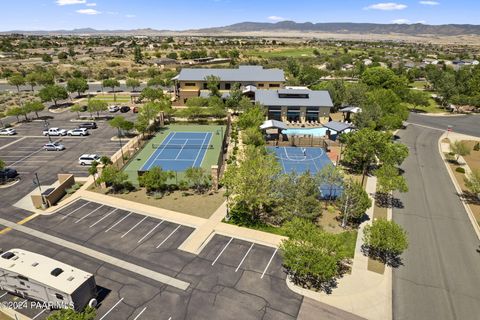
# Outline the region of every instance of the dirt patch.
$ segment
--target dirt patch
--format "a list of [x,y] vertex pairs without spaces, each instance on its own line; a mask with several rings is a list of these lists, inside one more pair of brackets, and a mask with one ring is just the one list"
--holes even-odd
[[[340,215],[340,211],[336,208],[330,205],[329,205],[327,209],[324,209],[322,215],[318,220],[317,222],[322,228],[324,230],[327,232],[336,234],[341,233],[345,231],[346,230],[341,227],[341,221],[337,220]],[[324,206],[323,202],[321,206]]]
[[[148,205],[191,215],[203,218],[209,218],[225,200],[224,193],[222,190],[208,194],[195,194],[190,191],[186,192],[180,191],[175,191],[168,195],[161,197],[162,198],[147,195],[144,189],[137,189],[139,190],[124,194],[110,194],[108,195],[123,199]],[[96,188],[95,188],[90,189],[95,192],[104,193]]]
[[480,169],[480,151],[477,151],[473,150],[474,146],[480,141],[476,141],[468,140],[467,141],[463,141],[469,148],[471,150],[470,155],[464,157],[464,158],[471,170],[476,170]]

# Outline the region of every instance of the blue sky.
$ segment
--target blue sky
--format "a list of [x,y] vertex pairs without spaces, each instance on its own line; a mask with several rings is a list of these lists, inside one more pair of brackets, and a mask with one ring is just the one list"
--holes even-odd
[[243,21],[274,22],[284,20],[293,20],[299,22],[336,22],[413,23],[420,22],[430,24],[462,23],[479,24],[480,0],[406,0],[402,1],[390,0],[382,1],[354,0],[218,0],[58,0],[1,0],[2,16],[0,23],[0,30],[45,30],[68,29],[90,27],[98,29],[124,29],[147,28],[179,30],[227,25]]

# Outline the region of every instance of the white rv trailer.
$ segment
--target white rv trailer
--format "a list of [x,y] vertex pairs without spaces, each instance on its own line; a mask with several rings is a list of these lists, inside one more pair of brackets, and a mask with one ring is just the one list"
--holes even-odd
[[0,288],[14,294],[30,300],[39,301],[53,309],[70,307],[78,311],[82,310],[88,305],[95,307],[97,303],[96,299],[96,283],[93,275],[81,270],[48,257],[35,253],[20,249],[11,249],[0,255]]

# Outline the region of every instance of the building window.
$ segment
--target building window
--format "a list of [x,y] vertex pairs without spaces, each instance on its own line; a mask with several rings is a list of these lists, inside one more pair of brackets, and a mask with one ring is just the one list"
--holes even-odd
[[194,87],[197,85],[194,83],[185,83],[184,85],[187,87]]
[[229,83],[225,83],[225,90],[230,90],[231,88],[231,84]]
[[25,282],[21,281],[20,280],[20,284],[24,286],[25,286]]
[[27,281],[28,281],[30,280],[26,277],[21,275],[18,275],[17,277],[22,280]]
[[263,83],[259,83],[258,86],[259,88],[263,88],[264,86],[264,84]]
[[57,299],[62,300],[64,300],[63,296],[60,294],[56,293],[55,295]]
[[269,87],[272,88],[279,88],[280,86],[280,84],[270,84]]
[[208,89],[208,83],[203,83],[203,89],[206,90]]

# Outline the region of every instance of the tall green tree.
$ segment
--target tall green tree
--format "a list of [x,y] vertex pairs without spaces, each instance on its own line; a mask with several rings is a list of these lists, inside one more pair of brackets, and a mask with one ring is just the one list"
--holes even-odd
[[462,141],[458,140],[450,143],[450,150],[452,153],[456,155],[456,159],[457,163],[461,155],[463,157],[469,155],[471,151],[467,144]]
[[324,166],[318,173],[317,171],[316,178],[320,187],[324,193],[323,197],[330,200],[334,198],[337,193],[335,191],[342,188],[344,183],[344,174],[340,168],[331,164]]
[[367,193],[361,184],[350,179],[350,180],[346,182],[344,188],[340,197],[338,201],[341,212],[342,224],[344,227],[348,222],[359,223],[365,214],[367,209],[371,207],[372,202]]
[[128,174],[111,165],[107,165],[109,166],[104,167],[101,175],[97,181],[100,183],[104,183],[111,188],[114,193],[118,192],[124,188],[126,183],[128,179]]
[[367,225],[364,229],[364,238],[363,236],[364,245],[367,249],[369,255],[380,259],[382,262],[390,264],[392,260],[394,260],[408,248],[408,240],[406,232],[398,224],[393,221],[388,221],[384,219],[375,219],[371,225]]
[[17,118],[17,122],[19,122],[19,116],[23,114],[22,108],[18,106],[16,106],[7,110],[6,115],[9,116],[15,116]]
[[38,101],[32,101],[25,103],[24,107],[30,112],[34,112],[38,120],[39,117],[38,112],[40,112],[44,110],[45,109],[45,105],[42,102]]
[[145,187],[148,193],[155,192],[165,192],[168,188],[167,181],[175,177],[174,173],[171,171],[165,171],[158,167],[154,167],[147,171],[139,177],[139,182],[140,186]]
[[477,196],[480,200],[480,169],[473,169],[465,178],[465,184],[468,189],[473,193],[477,194]]
[[8,78],[8,84],[9,84],[16,87],[18,92],[20,92],[20,86],[25,85],[25,79],[22,74],[14,74]]
[[115,88],[120,86],[120,82],[116,79],[106,79],[102,81],[102,86],[104,87],[111,88],[113,92],[114,96],[114,101],[116,101],[116,93]]
[[229,97],[225,100],[225,105],[228,109],[233,110],[234,113],[238,113],[238,112],[240,108],[240,102],[244,96],[243,95],[242,91],[240,89],[240,85],[237,83],[235,83],[230,93]]
[[347,249],[341,240],[339,236],[323,231],[311,222],[306,219],[295,218],[291,221],[286,223],[283,228],[288,238],[281,243],[280,249],[283,259],[283,264],[290,278],[295,284],[308,288],[322,289],[328,292],[332,285],[334,285],[335,279],[342,271],[344,263],[348,256]]
[[264,145],[265,145],[265,139],[262,133],[259,129],[254,127],[252,127],[245,129],[242,133],[242,140],[245,145],[252,145],[258,147]]
[[210,177],[204,169],[200,167],[190,167],[185,170],[185,178],[193,187],[197,193],[202,193],[209,189],[210,183]]
[[34,92],[34,88],[37,84],[37,74],[33,72],[28,74],[25,77],[25,82],[29,85],[31,86],[31,91]]
[[243,129],[255,127],[253,128],[259,128],[259,127],[265,120],[265,113],[263,108],[259,105],[253,105],[253,106],[246,110],[239,116],[238,123],[239,128]]
[[84,111],[83,110],[82,107],[78,104],[76,104],[70,107],[70,112],[76,112],[77,114],[77,119],[80,118],[80,112]]
[[245,150],[244,158],[237,164],[228,166],[223,178],[223,182],[228,191],[227,193],[233,195],[229,198],[233,206],[238,206],[249,211],[253,220],[258,221],[262,218],[266,218],[265,214],[275,203],[275,199],[271,196],[276,192],[275,183],[275,178],[280,174],[281,170],[280,166],[273,155],[267,154],[264,148],[257,148],[249,146]]
[[106,101],[95,99],[90,99],[88,102],[87,106],[87,110],[90,114],[97,113],[97,117],[99,117],[99,113],[107,110],[108,109],[108,105]]
[[117,116],[112,119],[108,121],[109,125],[112,127],[117,129],[119,133],[119,137],[124,135],[124,132],[127,132],[133,129],[134,125],[133,122],[126,120],[125,117],[121,116]]
[[132,92],[135,92],[135,89],[139,87],[140,87],[141,84],[139,80],[137,79],[130,78],[126,80],[126,86],[132,88]]
[[161,89],[157,89],[149,87],[147,87],[143,89],[140,97],[143,99],[147,99],[148,101],[153,102],[157,100],[161,100],[164,96],[163,92]]
[[66,99],[68,98],[68,94],[66,89],[64,87],[56,85],[47,85],[39,91],[39,96],[43,102],[53,101],[56,108],[59,100]]
[[204,78],[204,80],[207,82],[207,87],[210,92],[210,96],[222,97],[221,96],[220,89],[220,78],[216,76],[212,75],[210,75]]
[[139,64],[143,62],[143,55],[140,47],[138,46],[137,45],[134,49],[134,62],[138,64]]
[[408,190],[408,186],[406,180],[400,173],[398,168],[394,166],[389,164],[385,164],[378,169],[374,172],[377,177],[377,192],[385,194],[388,196],[392,191],[407,192]]
[[82,78],[72,78],[67,81],[67,91],[72,93],[76,92],[79,97],[82,93],[86,92],[89,88],[88,84],[86,80]]

